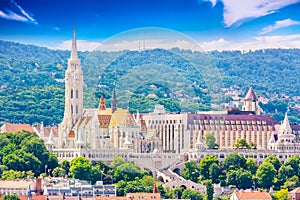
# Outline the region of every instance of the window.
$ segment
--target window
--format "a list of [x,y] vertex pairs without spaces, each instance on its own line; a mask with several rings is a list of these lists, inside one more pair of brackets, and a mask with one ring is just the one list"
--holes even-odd
[[78,105],[76,105],[76,114],[78,114]]
[[73,114],[73,105],[71,105],[71,114]]
[[71,88],[71,99],[73,99],[73,90]]
[[76,97],[78,100],[78,90],[76,90]]

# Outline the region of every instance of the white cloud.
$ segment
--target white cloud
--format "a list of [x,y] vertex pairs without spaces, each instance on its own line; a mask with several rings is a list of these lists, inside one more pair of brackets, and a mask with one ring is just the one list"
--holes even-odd
[[22,22],[31,23],[36,25],[38,24],[36,20],[22,8],[22,7],[12,0],[13,1],[4,0],[5,8],[1,10],[0,11],[0,18],[5,18],[3,19],[18,21]]
[[[163,40],[157,40],[153,39],[151,40],[135,40],[131,41],[125,40],[110,43],[90,42],[85,40],[77,40],[77,44],[79,52],[80,51],[91,51],[96,50],[105,51],[109,51],[132,50],[143,50],[145,45],[145,49],[153,49],[157,48],[170,49],[174,47],[177,47],[181,49],[189,49],[197,51],[202,51],[201,47],[195,42],[193,42],[186,40],[167,41]],[[59,45],[48,47],[52,49],[70,50],[72,41],[70,40],[66,40],[68,41],[62,41]]]
[[244,1],[236,0],[220,0],[223,2],[224,6],[224,16],[223,14],[225,25],[228,27],[233,26],[231,25],[235,24],[239,25],[245,21],[250,19],[257,18],[271,14],[284,7],[295,3],[300,2],[300,0],[242,0]]
[[289,17],[288,19],[277,21],[276,21],[274,25],[270,25],[264,28],[263,29],[260,34],[263,35],[261,34],[266,34],[271,32],[277,29],[278,29],[291,26],[294,25],[300,25],[300,22],[299,21],[291,20]]
[[269,36],[262,36],[254,37],[252,41],[247,41],[235,42],[222,39],[215,40],[201,43],[200,46],[206,51],[219,50],[217,51],[228,50],[238,50],[245,51],[262,49],[273,48],[300,48],[300,34],[295,34],[291,35],[287,35]]
[[58,27],[53,27],[53,30],[58,31],[58,32],[62,30]]
[[218,0],[205,0],[203,1],[207,1],[212,3],[212,7],[214,7],[216,5],[217,1]]

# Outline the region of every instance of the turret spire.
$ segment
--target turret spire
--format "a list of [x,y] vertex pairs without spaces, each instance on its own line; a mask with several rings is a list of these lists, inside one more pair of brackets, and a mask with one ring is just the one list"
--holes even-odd
[[117,106],[116,95],[116,88],[115,90],[116,86],[116,83],[114,83],[114,86],[112,98],[111,108],[112,110],[112,114],[117,110]]
[[98,105],[98,110],[106,110],[105,102],[103,94],[100,99],[99,106]]
[[74,30],[73,35],[72,46],[71,55],[70,59],[73,60],[78,60],[77,44],[76,37],[76,27],[74,24]]
[[284,120],[281,126],[279,131],[281,132],[279,133],[286,134],[290,134],[292,133],[292,129],[289,122],[287,112],[286,112]]

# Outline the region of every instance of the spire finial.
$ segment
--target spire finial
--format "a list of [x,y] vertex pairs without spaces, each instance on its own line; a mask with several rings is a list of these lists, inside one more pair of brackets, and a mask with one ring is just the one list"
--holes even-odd
[[73,39],[72,42],[71,56],[71,60],[77,60],[78,58],[77,48],[76,33],[76,26],[74,25]]

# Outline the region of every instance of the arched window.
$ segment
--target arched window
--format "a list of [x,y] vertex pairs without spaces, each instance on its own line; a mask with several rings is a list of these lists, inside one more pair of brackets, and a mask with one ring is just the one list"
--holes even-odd
[[73,89],[71,89],[71,99],[73,99]]
[[76,105],[76,114],[78,114],[78,105]]
[[73,105],[71,105],[71,114],[73,114]]

